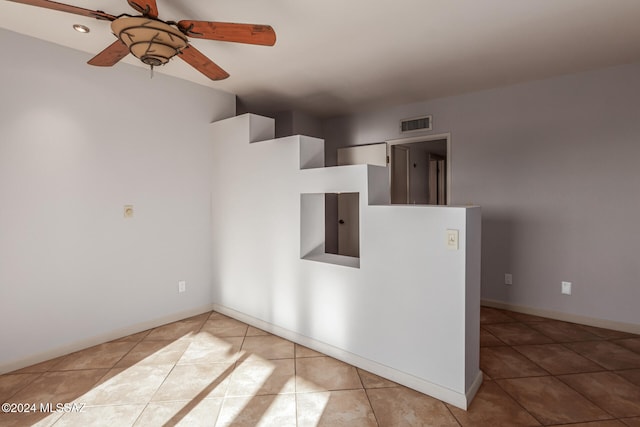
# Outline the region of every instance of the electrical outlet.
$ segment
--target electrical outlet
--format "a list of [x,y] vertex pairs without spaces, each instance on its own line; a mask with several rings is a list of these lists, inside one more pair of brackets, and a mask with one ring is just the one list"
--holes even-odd
[[181,293],[186,292],[186,281],[179,281],[178,284],[178,292]]
[[512,274],[508,273],[505,273],[504,282],[505,285],[512,285],[513,283],[513,279]]
[[561,293],[567,295],[571,295],[572,291],[572,283],[563,281],[561,284]]

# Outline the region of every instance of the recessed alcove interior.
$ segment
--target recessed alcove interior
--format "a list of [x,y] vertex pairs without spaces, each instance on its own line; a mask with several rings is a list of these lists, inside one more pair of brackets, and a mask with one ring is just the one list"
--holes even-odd
[[[301,193],[300,198],[300,259],[322,262],[356,268],[360,268],[359,245],[359,214],[360,208],[359,203],[360,195],[356,192],[348,193]],[[343,221],[335,230],[338,234],[334,239],[328,238],[327,233],[335,231],[326,227],[325,215],[331,215],[336,222]],[[348,212],[338,212],[338,205],[337,201],[340,197],[348,201],[351,208]],[[337,245],[327,245],[327,241],[336,241]],[[332,207],[328,213],[327,206]],[[345,214],[349,217],[342,218]]]

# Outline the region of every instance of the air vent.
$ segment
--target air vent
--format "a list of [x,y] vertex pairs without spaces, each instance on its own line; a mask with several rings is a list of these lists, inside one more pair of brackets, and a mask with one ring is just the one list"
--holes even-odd
[[401,132],[409,132],[423,130],[432,130],[432,115],[425,116],[416,118],[401,120]]

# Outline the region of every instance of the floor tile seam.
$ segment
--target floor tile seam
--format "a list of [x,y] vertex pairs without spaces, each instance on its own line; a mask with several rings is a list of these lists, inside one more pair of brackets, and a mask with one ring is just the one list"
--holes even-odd
[[491,380],[516,380],[521,379],[536,378],[549,377],[553,377],[555,376],[550,374],[546,373],[548,374],[534,375],[519,376],[499,377],[491,377]]
[[[243,335],[225,335],[215,334],[211,334],[213,337],[221,339],[230,338],[244,338],[247,336]],[[207,333],[209,333],[208,331]],[[250,335],[249,337],[251,337]]]
[[[220,408],[217,413],[215,421],[212,425],[216,426],[224,405],[229,389],[228,385],[226,386],[224,395],[219,397],[204,397],[199,399],[199,403],[205,400],[213,400],[215,399],[220,400]],[[161,386],[154,392],[154,393],[149,402],[150,403],[157,403],[174,402],[178,401],[183,402],[187,402],[183,407],[183,408],[187,406],[194,401],[197,396],[190,399],[161,400],[154,401],[153,398],[157,393]],[[228,378],[230,379],[233,374],[237,368],[238,360],[232,362],[233,366],[225,378],[220,381],[220,384]],[[184,365],[179,365],[176,363],[170,372],[163,381],[163,384],[176,366],[186,366]],[[221,377],[218,375],[214,381],[216,381]],[[196,364],[188,364],[191,365],[198,365]]]
[[[188,403],[193,401],[193,398],[190,399],[186,398],[171,398],[173,399],[154,400],[148,401],[148,405],[160,404],[173,403]],[[225,398],[221,396],[216,396],[212,397],[206,397],[201,399],[201,401],[218,401],[223,402],[221,401]]]
[[[564,381],[558,376],[556,379],[582,397],[597,408],[599,409],[612,418],[610,419],[617,419],[618,417],[603,408],[586,395],[581,392],[566,382]],[[604,420],[590,420],[593,421],[606,421]]]
[[295,357],[296,361],[298,359],[306,359],[319,358],[323,357],[332,358],[332,357],[327,355],[321,354],[322,355],[306,356],[300,356]]
[[560,339],[551,336],[551,334],[532,328],[533,329],[538,333],[550,339],[555,343],[560,344],[574,343],[585,342],[589,342],[602,341],[602,339],[596,338],[598,337],[591,339],[584,339],[572,340]]
[[[83,396],[93,390],[102,383],[102,382],[112,369],[106,369],[106,372],[95,381],[95,382],[90,386],[91,387],[79,396],[71,398],[71,402],[75,402]],[[51,397],[55,399],[55,395]],[[59,418],[58,419],[54,424],[58,422]],[[82,402],[77,402],[80,403],[84,403]],[[93,370],[95,369],[91,369],[89,370]],[[72,371],[68,371],[66,372],[70,372]],[[105,368],[100,368],[103,369]],[[75,392],[74,395],[75,396]]]
[[[220,405],[215,417],[213,424],[214,427],[218,425],[218,422],[220,418],[220,416],[222,412],[225,399],[224,396],[221,400]],[[235,367],[234,368],[235,370]]]
[[492,321],[486,322],[488,321],[482,322],[481,321],[480,326],[492,325],[503,324],[522,323],[524,323],[514,319],[513,320],[503,321]]
[[202,330],[204,326],[208,319],[208,318],[203,321],[202,322],[196,331],[192,333],[195,335],[199,334]]
[[[255,355],[261,358],[266,361],[270,361],[287,360],[297,360],[293,357],[284,357],[270,358],[266,358],[257,354],[252,352],[251,354]],[[247,362],[250,363],[259,363],[255,361],[253,362]]]
[[[612,371],[612,370],[601,364],[587,355],[579,351],[574,349],[569,346],[570,344],[574,344],[574,342],[570,342],[566,343],[560,343],[562,346],[571,351],[577,354],[590,361],[598,366],[602,368],[602,370],[608,371]],[[595,342],[593,341],[583,341],[586,342]]]
[[[582,374],[569,374],[563,375],[557,377],[559,381],[560,381],[578,393],[598,407],[600,407],[587,396],[582,393],[566,382],[560,377],[566,377],[570,376],[581,375]],[[629,381],[625,378],[623,376],[619,375],[614,371],[602,371],[593,373],[600,373],[605,372],[610,373],[616,376],[624,382],[631,386],[633,388],[637,388],[640,392],[640,386],[637,385]],[[610,413],[602,408],[600,408],[604,411],[613,416],[617,418],[626,418],[624,417],[619,417],[616,415]],[[639,412],[638,415],[634,415],[631,417],[640,416]],[[591,372],[589,373],[583,373],[586,374],[592,374]]]
[[[530,361],[532,363],[537,367],[541,369],[545,372],[550,376],[554,376],[554,374],[553,374],[543,367],[519,351],[515,348],[517,346],[510,346],[512,350],[524,357],[525,359]],[[543,375],[537,375],[534,377],[545,376]]]
[[[579,421],[581,422],[576,421],[576,423],[583,423],[597,421],[608,421],[612,419],[617,419],[617,417],[598,405],[590,399],[585,395],[576,389],[560,379],[559,376],[551,375],[551,376],[570,389],[575,392],[580,396],[600,410],[604,413],[611,418],[601,419],[595,419],[584,421]],[[578,375],[576,374],[568,374],[571,375]],[[569,375],[564,375],[567,376]]]
[[[595,358],[590,357],[590,355],[581,353],[581,352],[574,350],[574,351],[590,361],[603,368],[603,370],[609,371],[613,371],[616,369],[614,368],[610,368],[606,366],[605,366],[594,359]],[[632,369],[634,368],[629,368]]]
[[[120,403],[122,402],[117,403],[113,403],[93,404],[84,404],[83,408],[96,408],[111,407],[132,406],[145,406],[145,409],[148,404],[153,403],[152,401],[148,401],[150,402],[142,403],[132,402]],[[76,402],[79,403],[81,402]]]
[[114,369],[118,363],[120,363],[136,346],[137,348],[138,343],[137,343],[134,345],[119,358],[113,365],[110,369]]
[[228,364],[234,364],[237,360],[241,358],[241,355],[237,356],[233,356],[226,359],[218,360],[219,361],[206,362],[195,360],[197,361],[183,361],[185,362],[178,361],[174,364],[177,366],[184,366],[201,365],[205,365]]
[[177,361],[176,361],[168,372],[155,390],[150,396],[149,401],[147,402],[147,406],[150,402],[153,402],[154,397],[165,383],[171,374],[178,365],[177,366]]
[[[39,378],[43,376],[46,372],[42,372],[31,380],[17,389],[3,400],[2,399],[2,403],[8,402],[11,398],[21,391],[34,382]],[[16,374],[19,375],[23,375],[21,374]],[[28,375],[32,375],[30,374],[25,374]]]
[[367,389],[364,389],[365,395],[369,404],[369,406],[373,415],[375,422],[376,422],[376,426],[380,427],[380,423],[378,420],[375,409],[372,403],[368,392]]
[[340,388],[336,389],[332,389],[312,390],[307,390],[297,391],[296,389],[296,394],[304,394],[323,393],[327,393],[345,391],[350,391],[367,390],[364,388]]
[[[538,366],[542,369],[549,373],[550,376],[567,375],[585,373],[605,372],[612,371],[592,360],[581,354],[563,345],[567,350],[571,351],[576,354],[597,365],[601,369],[594,371],[578,372],[568,373],[556,374],[544,368],[530,358],[525,354],[519,351],[516,347],[521,347],[519,346],[511,346],[514,350]],[[539,345],[545,345],[544,343]],[[561,343],[557,343],[561,345]]]
[[[554,375],[551,373],[546,369],[542,367],[538,364],[524,355],[514,348],[514,346],[504,346],[509,348],[526,359],[527,360],[546,373],[547,374],[533,375],[529,375],[518,377],[507,377],[497,378],[492,376],[491,378],[494,379],[508,379],[536,377],[550,376]],[[497,347],[493,347],[491,348],[495,348]]]
[[172,338],[166,339],[168,338],[156,338],[144,339],[140,342],[163,342],[167,341],[178,342],[180,341],[191,342],[193,341],[193,338],[189,337],[190,338],[185,338],[185,335],[180,336],[182,337],[176,338]]
[[640,349],[637,351],[631,348],[629,348],[625,346],[614,341],[611,342],[634,353],[638,355],[640,355]]
[[350,366],[355,369],[356,374],[359,380],[360,385],[362,389],[365,389],[364,385],[364,381],[363,381],[361,376],[360,371],[357,367],[354,366],[349,364],[349,366]]
[[386,385],[381,386],[365,387],[363,388],[366,390],[375,390],[384,389],[397,388],[406,387],[401,385],[397,384],[399,385],[392,385],[384,386]]
[[67,370],[57,371],[48,371],[42,374],[41,377],[47,374],[72,373],[73,372],[98,371],[107,371],[93,384],[92,388],[106,376],[113,368],[82,368],[80,369]]
[[[227,396],[227,390],[224,397],[223,396],[222,401],[220,404],[220,408],[217,414],[215,422],[214,421],[213,426],[218,426],[218,421],[221,415],[225,409],[225,404],[227,404],[227,401],[230,401],[234,399],[250,397],[257,397],[256,395],[248,396]],[[239,416],[246,407],[246,403],[250,402],[251,400],[250,398],[245,404],[242,409],[234,418],[234,420]],[[296,423],[297,425],[297,418]],[[273,404],[273,399],[272,402]],[[264,416],[264,411],[263,414]]]
[[235,393],[227,393],[224,399],[229,398],[237,398],[258,397],[262,397],[273,396],[275,399],[279,396],[291,396],[295,394],[295,391],[284,391],[282,392],[272,392],[260,393],[256,392],[242,393],[237,394]]
[[139,419],[140,420],[141,418],[143,413],[144,413],[151,402],[147,402],[144,407],[140,412],[136,418],[131,425],[132,427],[135,426]]
[[505,345],[511,346],[520,345],[534,345],[553,344],[560,343],[553,338],[546,335],[531,328],[533,332],[534,332],[540,335],[546,339],[552,340],[549,342],[527,343],[512,343],[510,344],[505,341],[505,338],[508,340],[514,337],[517,339],[520,337],[520,333],[515,333],[505,334],[509,335],[504,338],[489,331],[491,333],[502,342],[505,342]]
[[[463,427],[463,425],[461,421],[457,418],[451,409],[449,404],[445,402],[438,399],[439,402],[441,402],[452,417],[460,427]],[[466,410],[465,408],[465,413],[468,409],[468,406]]]
[[295,423],[296,427],[297,427],[299,423],[298,410],[298,396],[297,365],[296,360],[298,359],[297,355],[298,347],[294,342],[294,350],[293,373],[293,378],[294,400],[294,405]]
[[[53,364],[47,371],[47,372],[51,371],[55,371],[55,368],[63,364],[63,362],[73,354],[81,351],[83,350],[78,350],[58,357],[61,359],[56,363]],[[91,347],[86,347],[89,348]]]
[[[607,372],[612,372],[618,375],[619,376],[623,376],[619,374],[622,372],[631,371],[638,371],[640,374],[640,368],[625,368],[621,369],[610,370]],[[636,384],[634,383],[636,386],[640,388],[640,384]]]
[[506,390],[498,381],[494,381],[494,382],[504,393],[524,411],[529,414],[532,418],[538,422],[540,426],[544,426],[546,425],[542,420],[537,417],[530,411],[513,395]]
[[490,331],[486,329],[483,329],[485,332],[489,334],[494,338],[504,345],[508,345],[506,343]]
[[[233,362],[233,366],[227,376],[230,382],[236,371],[239,365],[239,361],[242,359],[243,363],[249,357],[248,353],[243,359],[243,355],[239,355]],[[218,415],[222,412],[223,406],[229,392],[229,385],[228,383],[224,393],[223,399]],[[236,354],[240,353],[245,342],[246,336],[246,329],[245,334],[242,338],[243,338],[239,348]],[[217,418],[216,420],[213,426],[217,425]]]
[[[103,344],[116,343],[131,342],[136,343],[140,343],[142,340],[143,342],[144,337],[139,339],[134,340],[130,339],[125,339],[127,336],[119,338],[113,340],[104,342]],[[138,333],[145,332],[143,331],[142,331]],[[136,334],[131,334],[134,335]]]
[[[132,333],[116,339],[109,341],[110,342],[136,342],[138,343],[144,340],[145,337],[155,328],[149,328],[151,329],[146,329],[138,332]],[[129,340],[125,338],[132,336],[133,335],[138,335],[143,333],[145,333],[142,337],[136,340]]]

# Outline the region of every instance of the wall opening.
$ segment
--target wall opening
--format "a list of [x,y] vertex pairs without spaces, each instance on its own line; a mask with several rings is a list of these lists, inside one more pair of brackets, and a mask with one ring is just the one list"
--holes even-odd
[[[300,220],[300,255],[302,259],[342,265],[359,268],[360,262],[360,198],[358,192],[347,192],[345,193],[309,193],[301,194]],[[335,220],[336,227],[325,226],[327,223],[331,224]]]
[[392,204],[417,204],[446,205],[450,203],[450,180],[451,174],[450,139],[448,134],[435,136],[408,138],[388,141],[390,160],[390,192]]

